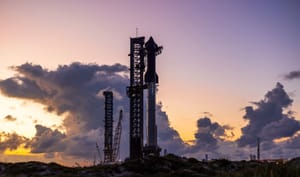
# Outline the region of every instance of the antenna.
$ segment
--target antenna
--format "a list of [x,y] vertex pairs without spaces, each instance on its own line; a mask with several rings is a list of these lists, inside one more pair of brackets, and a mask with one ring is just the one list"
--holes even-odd
[[138,37],[138,28],[136,28],[136,37]]
[[257,160],[260,160],[260,137],[257,137]]

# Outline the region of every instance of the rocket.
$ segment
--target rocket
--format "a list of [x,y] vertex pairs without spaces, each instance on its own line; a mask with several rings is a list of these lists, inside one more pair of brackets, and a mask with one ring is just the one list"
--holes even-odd
[[161,47],[158,47],[158,46],[154,41],[152,37],[150,37],[150,39],[146,42],[145,46],[147,53],[147,70],[145,74],[145,82],[148,83],[155,82],[153,83],[158,83],[158,76],[156,72],[156,57],[157,53],[161,51]]
[[150,153],[159,154],[160,149],[157,145],[157,131],[155,114],[156,102],[156,85],[159,81],[158,76],[156,72],[156,55],[160,54],[163,47],[159,47],[154,41],[152,37],[150,37],[150,39],[145,43],[145,47],[147,55],[147,69],[145,75],[145,80],[148,91],[148,99],[147,126],[147,132],[146,130],[147,136],[147,146],[150,152]]

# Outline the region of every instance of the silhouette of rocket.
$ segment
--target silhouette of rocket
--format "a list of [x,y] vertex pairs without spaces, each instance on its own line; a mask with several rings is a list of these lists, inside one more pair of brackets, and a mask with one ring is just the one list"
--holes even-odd
[[159,155],[160,149],[157,144],[157,130],[155,114],[156,104],[156,85],[159,81],[158,76],[156,73],[156,55],[160,54],[163,47],[159,47],[154,41],[152,37],[150,37],[150,38],[145,44],[146,51],[147,55],[147,69],[145,75],[145,80],[148,91],[147,118],[147,143],[145,149],[146,150],[148,154],[154,154]]
[[159,82],[158,76],[156,72],[156,55],[158,55],[161,51],[162,47],[158,47],[158,46],[154,41],[152,37],[150,37],[150,39],[146,42],[145,46],[147,53],[147,70],[145,74],[145,82],[148,83],[152,82],[157,83]]

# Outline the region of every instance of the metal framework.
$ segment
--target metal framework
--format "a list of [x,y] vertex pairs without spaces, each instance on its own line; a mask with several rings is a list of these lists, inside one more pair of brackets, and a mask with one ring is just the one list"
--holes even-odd
[[114,162],[118,160],[118,157],[120,153],[119,154],[120,150],[120,141],[121,139],[122,125],[123,112],[124,111],[120,110],[118,123],[116,129],[115,129],[113,149],[113,160]]
[[130,41],[130,85],[127,89],[127,93],[130,100],[130,159],[135,159],[144,157],[143,156],[143,100],[144,102],[143,93],[144,86],[143,77],[145,68],[144,59],[144,47],[145,37],[138,37],[136,38],[131,38]]
[[104,124],[105,128],[104,147],[104,163],[114,162],[113,161],[113,139],[113,93],[110,91],[106,91],[102,93],[105,97],[105,115]]

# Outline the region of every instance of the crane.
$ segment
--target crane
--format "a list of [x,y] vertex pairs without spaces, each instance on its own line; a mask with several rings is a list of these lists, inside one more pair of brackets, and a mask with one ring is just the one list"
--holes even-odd
[[112,155],[112,160],[110,161],[102,161],[100,149],[98,144],[96,141],[96,147],[98,155],[100,159],[99,164],[109,164],[117,161],[120,153],[120,143],[121,139],[122,125],[123,112],[121,109],[119,113],[119,118],[116,129],[115,130],[113,138],[112,152],[111,157]]
[[113,156],[113,161],[116,162],[118,157],[119,157],[120,145],[121,136],[122,128],[122,124],[123,112],[121,109],[119,113],[119,118],[117,126],[115,130],[113,145],[113,151],[112,158]]

